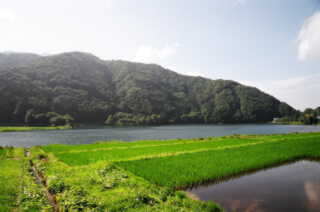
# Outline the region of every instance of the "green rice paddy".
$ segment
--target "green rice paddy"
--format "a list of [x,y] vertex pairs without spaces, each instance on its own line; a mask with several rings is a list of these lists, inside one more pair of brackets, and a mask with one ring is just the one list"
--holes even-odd
[[[176,190],[199,184],[223,179],[250,171],[257,170],[282,163],[306,158],[315,159],[320,159],[320,133],[294,133],[281,135],[236,135],[216,138],[182,139],[162,141],[112,142],[102,142],[85,145],[52,145],[30,148],[31,156],[27,158],[23,155],[23,150],[16,148],[0,148],[0,211],[13,211],[13,208],[17,208],[21,211],[39,211],[52,210],[52,206],[45,197],[43,190],[47,190],[56,199],[57,205],[62,211],[183,211],[224,211],[213,203],[207,203],[190,199],[184,192]],[[40,171],[45,181],[45,189],[42,184],[37,183],[28,169],[30,168],[29,159],[35,168]],[[25,198],[24,193],[34,194]]]
[[144,160],[129,161],[116,163],[121,167],[158,185],[166,186],[176,188],[181,188],[214,180],[218,180],[230,176],[236,175],[243,172],[264,168],[272,165],[294,160],[306,158],[320,158],[320,136],[315,136],[302,139],[294,139],[282,140],[274,142],[267,142],[254,145],[237,147],[220,150],[214,150],[168,157],[162,157]]
[[225,137],[200,139],[185,140],[185,139],[165,141],[150,141],[128,142],[121,142],[101,143],[86,145],[52,145],[41,147],[47,152],[52,153],[61,161],[71,166],[85,165],[98,162],[99,161],[106,161],[110,162],[146,159],[179,155],[191,153],[205,152],[215,150],[224,150],[233,148],[246,147],[268,143],[274,143],[289,140],[304,139],[317,137],[320,135],[313,133],[306,134],[271,135],[254,136],[256,135],[244,136],[237,135]]
[[222,211],[218,206],[212,203],[206,203],[190,199],[182,192],[178,192],[172,189],[155,185],[111,163],[105,161],[81,166],[70,166],[58,160],[52,155],[46,155],[40,147],[33,147],[33,160],[40,171],[41,169],[46,177],[49,191],[56,196],[59,206],[62,211],[106,211],[110,212],[127,211],[139,211],[143,212],[148,211],[179,211],[183,212],[192,211],[207,211],[218,212]]

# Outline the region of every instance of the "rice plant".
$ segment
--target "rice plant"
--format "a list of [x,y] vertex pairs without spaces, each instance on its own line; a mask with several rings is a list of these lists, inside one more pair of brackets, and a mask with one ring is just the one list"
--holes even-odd
[[316,158],[320,156],[320,134],[314,134],[314,136],[305,138],[301,137],[289,139],[285,137],[281,140],[274,142],[267,142],[255,145],[251,145],[225,149],[178,155],[178,156],[163,157],[131,161],[117,162],[116,164],[125,169],[158,185],[167,186],[174,188],[181,188],[214,180],[219,180],[226,177],[248,171],[262,168],[287,161],[305,158]]

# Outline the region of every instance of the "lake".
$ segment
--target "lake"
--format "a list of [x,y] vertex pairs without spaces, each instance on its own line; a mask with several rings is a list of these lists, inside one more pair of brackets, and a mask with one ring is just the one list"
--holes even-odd
[[0,133],[0,146],[14,146],[27,147],[36,145],[57,144],[85,144],[100,141],[120,140],[124,141],[147,140],[158,140],[182,138],[194,138],[205,137],[222,136],[236,134],[275,134],[297,132],[311,132],[320,131],[320,126],[277,125],[267,124],[237,124],[235,125],[173,125],[159,126],[137,127],[106,127],[88,126],[76,129],[66,130],[39,131],[21,132],[12,132]]
[[211,200],[219,204],[228,211],[233,212],[284,212],[288,211],[293,212],[320,212],[320,162],[304,161],[300,161],[295,163],[265,170],[250,174],[218,184],[202,186],[188,190],[191,194],[193,196],[199,199],[207,201]]

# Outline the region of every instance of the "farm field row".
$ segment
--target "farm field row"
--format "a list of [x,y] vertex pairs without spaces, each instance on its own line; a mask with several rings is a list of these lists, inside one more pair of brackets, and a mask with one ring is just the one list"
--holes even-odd
[[23,149],[13,148],[2,148],[0,151],[0,212],[17,211],[35,211],[50,210],[51,208],[45,197],[41,187],[36,183],[34,178],[29,171],[29,167],[28,162],[24,156]]
[[232,148],[245,147],[267,143],[300,139],[315,138],[319,137],[319,134],[313,133],[309,133],[307,134],[294,134],[282,135],[260,136],[232,136],[216,138],[185,140],[157,141],[129,142],[114,142],[108,145],[108,142],[88,145],[77,145],[73,146],[63,145],[51,145],[41,147],[47,152],[52,153],[61,161],[71,166],[86,165],[100,161],[106,161],[111,162],[132,160],[145,159],[159,157],[164,157],[178,155],[216,150],[224,150]]
[[131,161],[118,162],[115,164],[125,169],[158,185],[174,188],[183,188],[211,181],[215,181],[249,171],[260,169],[290,161],[307,158],[314,159],[320,158],[320,135],[311,137],[282,140],[274,142],[267,142],[254,145],[250,145],[219,150],[214,150],[195,153],[176,155],[178,156],[162,157]]

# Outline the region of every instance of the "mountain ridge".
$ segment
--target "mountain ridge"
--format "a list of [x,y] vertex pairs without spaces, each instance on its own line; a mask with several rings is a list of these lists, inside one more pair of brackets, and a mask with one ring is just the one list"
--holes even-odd
[[68,114],[74,118],[76,122],[85,122],[104,123],[112,125],[166,124],[173,123],[236,123],[265,122],[270,121],[275,117],[290,115],[296,111],[291,106],[256,88],[243,85],[235,81],[218,79],[214,80],[198,76],[182,75],[156,64],[148,64],[118,60],[102,60],[90,53],[76,52],[68,52],[59,54],[46,56],[24,53],[0,54],[0,108],[0,123],[41,124],[46,124],[50,122],[38,114],[53,112],[60,114]]

